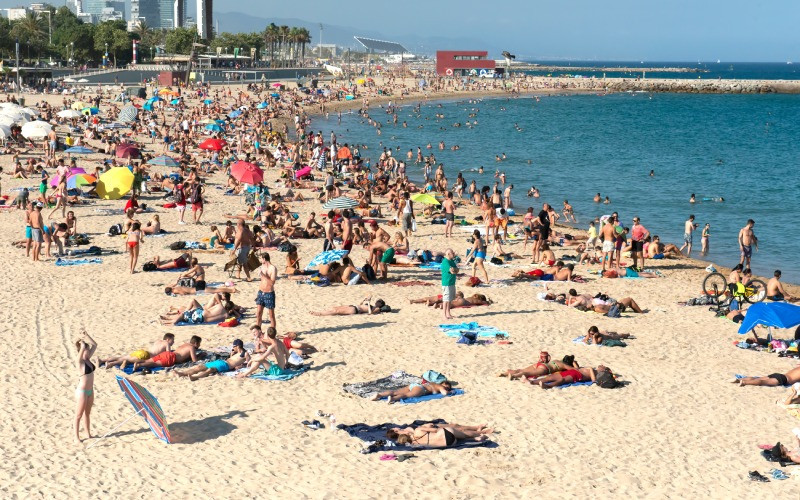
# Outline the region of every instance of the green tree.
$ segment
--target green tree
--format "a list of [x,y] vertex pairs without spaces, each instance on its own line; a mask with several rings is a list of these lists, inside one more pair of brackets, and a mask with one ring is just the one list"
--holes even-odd
[[126,56],[130,60],[131,46],[131,38],[127,30],[127,24],[123,21],[107,21],[96,25],[94,36],[94,47],[96,51],[104,53],[107,47],[108,52],[113,58],[115,67],[117,65],[117,57],[118,53]]
[[197,32],[195,28],[177,28],[170,31],[166,34],[165,45],[165,52],[172,54],[182,54],[187,55],[191,53],[193,43],[205,43],[201,40],[197,39]]
[[11,22],[5,17],[0,17],[0,56],[6,54],[13,55],[15,51],[15,41],[11,35]]
[[41,52],[48,42],[47,33],[47,24],[37,12],[28,12],[24,18],[14,21],[12,25],[11,36],[22,44],[26,45],[36,53],[37,59],[41,56]]

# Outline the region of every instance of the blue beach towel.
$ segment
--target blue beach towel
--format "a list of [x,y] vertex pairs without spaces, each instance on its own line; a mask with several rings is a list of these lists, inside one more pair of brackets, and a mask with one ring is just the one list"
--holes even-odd
[[[287,381],[297,377],[309,370],[309,366],[304,366],[296,370],[286,369],[284,374],[278,375],[261,375],[257,373],[246,378],[251,379],[266,381]],[[234,377],[239,373],[244,371],[248,368],[243,368],[233,372],[229,372],[222,374],[225,376]]]
[[83,259],[65,259],[59,258],[55,261],[55,265],[60,267],[69,266],[83,265],[88,264],[102,264],[103,260],[99,258]]
[[574,383],[557,386],[554,388],[561,388],[561,389],[570,387],[581,386],[591,385],[594,383],[591,381],[584,381],[580,382],[574,382]]
[[446,396],[439,393],[422,396],[411,398],[404,399],[397,401],[398,404],[402,404],[407,405],[419,403],[431,400],[441,399],[446,397],[464,395],[464,391],[460,389],[454,389]]
[[420,265],[419,268],[421,269],[436,270],[440,270],[442,264],[432,261]]
[[466,323],[448,325],[439,325],[439,329],[449,337],[456,338],[467,332],[476,334],[478,338],[493,338],[499,335],[506,337],[509,337],[508,332],[500,330],[494,327],[488,326],[481,326],[474,322]]

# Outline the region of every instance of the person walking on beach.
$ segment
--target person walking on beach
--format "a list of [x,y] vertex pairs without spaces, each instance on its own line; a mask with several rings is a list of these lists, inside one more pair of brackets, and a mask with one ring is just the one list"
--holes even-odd
[[455,299],[456,291],[456,277],[458,273],[458,269],[454,260],[455,256],[454,252],[450,247],[446,251],[440,267],[441,271],[442,293],[442,307],[445,321],[453,318],[450,312],[451,308],[451,302]]
[[98,344],[87,334],[85,330],[82,330],[80,337],[75,343],[78,353],[77,370],[79,374],[79,382],[75,392],[77,404],[75,420],[74,421],[75,438],[78,443],[81,443],[80,430],[81,419],[84,421],[84,427],[88,438],[92,438],[90,427],[90,415],[94,400],[93,384],[94,382],[94,373],[96,366],[92,363],[91,358],[95,352]]
[[[631,231],[631,237],[632,241],[631,250],[631,255],[633,262],[633,268],[643,269],[645,265],[644,248],[644,243],[650,235],[649,231],[640,223],[640,219],[638,216],[633,218],[633,225]],[[636,264],[640,261],[640,265]]]
[[277,269],[270,261],[270,256],[267,252],[263,252],[260,257],[262,264],[258,271],[260,279],[259,288],[255,302],[257,304],[256,319],[256,325],[261,326],[264,309],[267,309],[271,327],[276,328],[275,310],[275,295],[274,288],[277,277]]
[[40,203],[35,203],[34,208],[31,212],[29,222],[31,230],[31,238],[33,243],[32,250],[32,261],[39,261],[41,251],[41,247],[44,242],[43,231],[44,224],[41,212],[43,205]]
[[692,213],[685,222],[684,239],[684,244],[680,247],[679,251],[683,252],[683,248],[687,249],[686,253],[687,257],[691,257],[691,253],[693,240],[693,233],[699,225],[694,222],[695,217]]
[[705,257],[708,253],[709,249],[710,224],[711,223],[706,223],[702,231],[701,236],[701,255]]
[[605,221],[600,233],[600,237],[603,241],[602,246],[602,271],[606,271],[606,264],[610,269],[613,264],[613,259],[615,247],[615,241],[616,237],[614,220],[613,218]]
[[753,219],[749,219],[744,227],[739,231],[738,240],[741,253],[740,260],[740,264],[744,264],[744,267],[751,268],[751,258],[754,244],[757,251],[758,249],[758,240],[754,233],[753,228],[755,223]]
[[237,275],[237,279],[241,279],[241,272],[243,268],[246,276],[246,281],[250,281],[250,271],[247,266],[247,262],[249,257],[250,251],[254,243],[254,236],[248,226],[243,220],[238,220],[234,240],[234,247],[231,252],[231,255],[236,257],[239,267]]
[[446,197],[442,205],[445,215],[446,224],[445,225],[445,236],[449,239],[452,235],[452,231],[454,224],[455,209],[455,205],[453,201],[453,194],[450,190],[446,193]]
[[140,245],[143,241],[144,235],[141,230],[141,226],[139,222],[134,222],[131,227],[131,229],[127,234],[127,241],[126,243],[127,249],[130,255],[130,273],[133,274],[137,263],[140,249]]

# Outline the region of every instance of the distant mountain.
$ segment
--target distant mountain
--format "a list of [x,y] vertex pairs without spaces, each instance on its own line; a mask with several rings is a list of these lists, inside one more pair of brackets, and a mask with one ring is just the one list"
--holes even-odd
[[[451,38],[410,34],[390,36],[375,30],[335,25],[323,23],[322,44],[334,44],[346,48],[361,49],[360,45],[354,40],[353,36],[359,36],[397,42],[401,44],[413,53],[423,55],[434,55],[436,50],[488,50],[490,57],[500,57],[500,51],[506,49],[494,46],[478,38],[467,37]],[[312,36],[312,45],[319,43],[320,32],[319,23],[295,18],[261,18],[237,12],[215,12],[214,16],[220,32],[248,32],[261,31],[272,22],[279,26],[283,25],[307,28]]]

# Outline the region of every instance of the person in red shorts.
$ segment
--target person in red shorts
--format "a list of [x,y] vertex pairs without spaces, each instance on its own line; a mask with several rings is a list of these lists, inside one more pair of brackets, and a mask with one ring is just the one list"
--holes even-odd
[[192,336],[189,342],[183,344],[173,351],[165,351],[145,361],[134,363],[133,368],[134,372],[141,368],[151,368],[155,367],[166,368],[179,364],[185,363],[189,361],[195,362],[199,359],[197,353],[202,339],[198,336]]

